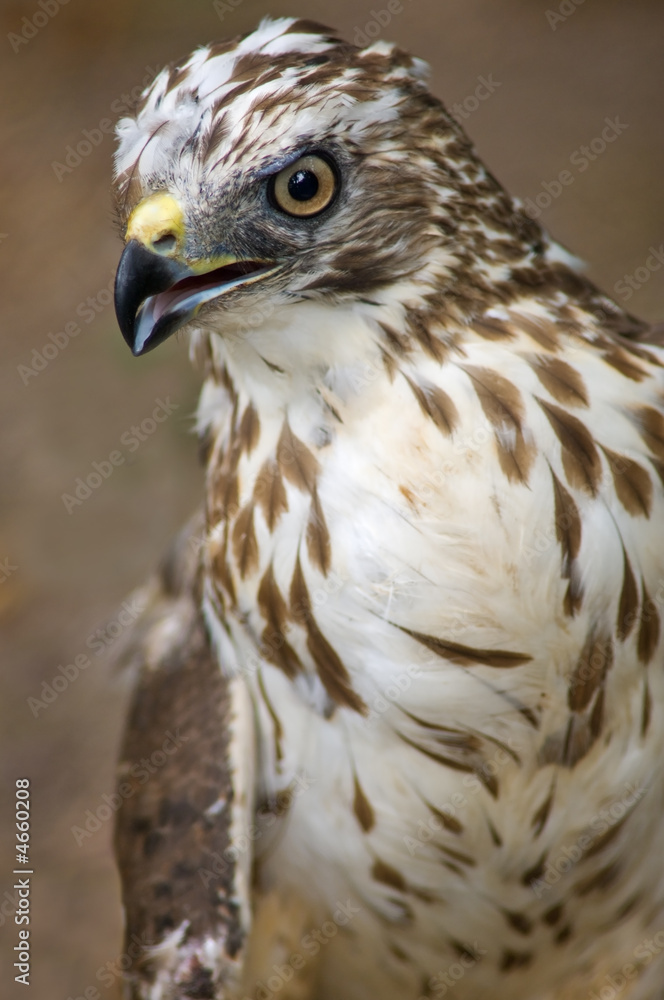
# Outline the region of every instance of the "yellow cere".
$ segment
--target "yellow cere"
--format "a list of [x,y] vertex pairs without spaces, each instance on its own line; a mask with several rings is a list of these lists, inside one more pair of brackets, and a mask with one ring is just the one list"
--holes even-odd
[[[201,274],[237,262],[238,258],[231,254],[224,254],[211,258],[187,259],[184,255],[185,222],[183,209],[177,199],[168,192],[157,192],[142,200],[132,211],[127,225],[126,240],[136,239],[147,248],[165,256],[177,259],[187,264],[194,273]],[[163,240],[163,245],[157,245]]]
[[175,238],[176,246],[172,249],[176,252],[181,248],[184,237],[184,214],[180,203],[170,194],[166,192],[157,192],[142,200],[134,209],[129,217],[126,236],[126,240],[136,239],[147,247],[153,250],[153,245],[157,240],[170,236]]

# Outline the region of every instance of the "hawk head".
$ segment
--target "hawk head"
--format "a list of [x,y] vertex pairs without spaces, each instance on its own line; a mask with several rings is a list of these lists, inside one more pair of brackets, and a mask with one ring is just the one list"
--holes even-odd
[[[255,32],[230,42],[198,49],[185,62],[162,71],[145,94],[135,114],[119,122],[116,162],[116,203],[126,244],[116,278],[116,309],[122,333],[135,355],[143,354],[191,321],[202,332],[228,334],[239,331],[258,340],[268,319],[271,338],[293,327],[293,310],[322,303],[361,310],[381,305],[383,321],[409,304],[434,304],[460,318],[500,295],[500,288],[542,258],[543,244],[539,226],[520,212],[476,157],[460,127],[428,92],[424,80],[426,65],[383,41],[362,49],[340,39],[321,26],[297,19],[264,20]],[[291,354],[316,346],[317,358],[333,364],[348,346],[310,315],[305,340],[289,347]]]

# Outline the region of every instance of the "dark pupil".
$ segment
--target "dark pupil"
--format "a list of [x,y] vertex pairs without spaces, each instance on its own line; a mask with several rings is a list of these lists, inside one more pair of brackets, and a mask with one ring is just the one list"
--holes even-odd
[[303,202],[310,200],[317,194],[319,187],[319,182],[315,173],[309,170],[297,170],[290,178],[288,182],[288,191],[290,195],[294,200]]

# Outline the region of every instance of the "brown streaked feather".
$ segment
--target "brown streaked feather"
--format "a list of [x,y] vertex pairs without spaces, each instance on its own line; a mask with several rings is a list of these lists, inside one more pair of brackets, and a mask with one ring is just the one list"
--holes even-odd
[[442,341],[433,334],[432,329],[434,324],[429,317],[411,309],[406,315],[406,320],[408,332],[430,357],[439,363],[445,361],[446,349]]
[[623,579],[616,626],[617,637],[620,641],[624,641],[632,630],[638,619],[639,596],[636,581],[626,552],[623,545]]
[[504,910],[503,914],[508,924],[518,933],[524,936],[528,936],[533,931],[533,922],[526,914],[513,911]]
[[367,712],[367,706],[354,690],[347,670],[336,652],[321,632],[315,620],[300,561],[298,557],[295,567],[290,590],[290,612],[293,619],[306,629],[307,637],[307,647],[316,665],[319,677],[329,696],[339,705],[350,708],[364,716]]
[[582,533],[582,524],[577,505],[571,495],[560,482],[554,472],[550,469],[553,483],[554,499],[554,516],[556,537],[561,547],[563,559],[563,576],[570,577],[572,565],[578,554],[580,549]]
[[537,319],[509,310],[508,313],[509,321],[513,323],[517,330],[522,331],[541,347],[555,354],[560,348],[560,336],[558,330],[553,322],[542,319]]
[[320,503],[317,490],[313,490],[310,510],[306,533],[307,549],[312,565],[317,567],[323,575],[327,576],[331,563],[331,541],[325,518]]
[[531,883],[539,881],[544,875],[546,870],[547,855],[545,851],[544,853],[542,853],[534,864],[524,872],[521,878],[521,883],[525,886],[530,886]]
[[568,586],[563,599],[563,607],[566,615],[570,617],[575,617],[582,605],[583,599],[583,589],[580,575],[574,563],[571,569]]
[[240,39],[240,35],[222,42],[211,43],[208,48],[208,55],[206,61],[214,58],[219,55],[222,55],[231,50],[235,47]]
[[381,348],[381,356],[386,375],[391,383],[393,383],[399,370],[398,363],[392,354],[388,351]]
[[555,405],[547,402],[539,397],[534,397],[544,412],[561,445],[563,467],[569,484],[574,487],[586,490],[594,497],[598,494],[602,471],[600,458],[592,437],[586,426],[578,419]]
[[273,722],[273,727],[275,759],[279,764],[283,759],[283,727],[280,719],[269,697],[264,683],[263,672],[259,669],[257,672],[257,680],[261,696]]
[[214,577],[221,585],[228,596],[232,606],[236,606],[237,600],[235,586],[228,562],[229,524],[227,520],[224,525],[224,533],[222,542],[213,553],[211,563]]
[[261,638],[260,653],[267,661],[276,666],[292,681],[299,674],[304,673],[304,666],[296,652],[284,637],[282,633],[277,631],[269,626],[262,631]]
[[260,583],[257,596],[259,607],[266,621],[277,631],[281,633],[285,630],[289,617],[288,607],[277,585],[274,575],[272,563],[263,575]]
[[440,656],[462,666],[481,665],[498,668],[507,668],[520,666],[531,661],[532,657],[526,654],[510,651],[500,650],[478,649],[423,634],[409,629],[403,626],[395,625],[420,643]]
[[285,419],[277,447],[277,462],[280,470],[284,477],[295,486],[304,492],[313,494],[320,469],[319,463],[313,454],[302,441],[300,441],[292,431],[287,420]]
[[642,580],[642,596],[641,615],[637,645],[637,653],[640,661],[646,665],[651,660],[658,646],[660,634],[660,618],[657,604],[650,598],[646,587],[645,580]]
[[360,825],[364,832],[369,832],[375,825],[375,813],[362,788],[356,775],[354,778],[354,790],[353,811]]
[[563,766],[571,769],[586,756],[593,746],[601,729],[603,718],[603,689],[600,688],[590,716],[575,713],[571,715],[566,725],[548,736],[539,752],[538,759],[541,766],[552,764]]
[[233,555],[240,575],[243,579],[258,567],[259,555],[254,525],[254,506],[253,501],[242,508],[235,521],[232,532]]
[[644,683],[642,702],[641,723],[641,734],[642,738],[646,736],[649,728],[652,712],[652,699],[647,678]]
[[407,891],[407,884],[400,872],[380,859],[376,858],[371,871],[371,875],[374,880],[402,892]]
[[587,390],[581,376],[571,365],[559,358],[546,355],[536,355],[527,359],[540,382],[555,399],[562,404],[570,406],[587,407],[588,402]]
[[288,511],[288,501],[285,487],[277,464],[273,459],[268,459],[261,468],[256,479],[253,494],[254,498],[258,503],[264,515],[269,530],[273,533],[282,515]]
[[473,758],[465,759],[459,755],[454,755],[437,750],[406,737],[403,733],[399,733],[399,738],[404,743],[430,759],[453,770],[468,774],[474,774],[495,799],[498,795],[498,783],[495,775],[489,773],[484,766],[481,756],[477,755]]
[[664,417],[661,413],[654,409],[648,406],[639,408],[636,412],[636,416],[640,427],[641,435],[648,448],[654,456],[662,462],[664,462]]
[[559,763],[571,769],[584,758],[591,749],[595,741],[597,725],[592,725],[590,720],[582,716],[573,715],[569,720],[563,743],[561,757]]
[[309,624],[307,630],[307,647],[316,665],[319,676],[329,696],[338,704],[351,709],[362,715],[366,715],[368,710],[364,702],[352,687],[349,676],[337,653],[320,631],[312,620]]
[[513,970],[526,968],[531,965],[534,955],[530,952],[517,952],[511,949],[505,949],[502,954],[499,968],[501,972],[507,972]]
[[[528,474],[535,454],[533,444],[526,443],[522,428],[523,406],[519,390],[508,380],[493,370],[466,365],[461,365],[462,370],[468,375],[472,382],[484,413],[496,432],[495,439],[499,461],[503,472],[511,482],[528,483]],[[500,436],[500,432],[509,432],[515,436],[514,444],[508,446]]]
[[551,788],[548,795],[539,808],[535,812],[531,821],[531,826],[536,837],[541,833],[550,815],[553,804],[555,793],[555,778],[551,785]]
[[450,945],[454,950],[459,958],[477,961],[482,957],[476,947],[470,944],[460,942],[450,938]]
[[542,921],[548,926],[554,926],[561,921],[564,911],[564,904],[555,904],[552,908],[545,912],[542,917]]
[[444,844],[437,844],[436,847],[442,853],[462,865],[469,867],[476,867],[477,863],[476,859],[466,853],[454,849]]
[[283,35],[294,34],[308,34],[321,35],[325,40],[332,41],[343,41],[335,30],[319,22],[306,18],[298,18],[284,31]]
[[641,365],[637,364],[635,356],[632,352],[629,352],[616,344],[612,344],[601,352],[606,363],[618,371],[627,378],[638,382],[643,380],[647,377],[648,373]]
[[611,639],[604,635],[591,632],[582,649],[577,662],[572,673],[568,687],[568,706],[572,711],[581,712],[586,708],[603,682],[613,662],[613,644]]
[[218,145],[227,138],[230,131],[230,123],[229,116],[223,114],[216,116],[213,109],[212,119],[213,123],[208,132],[203,136],[200,147],[201,155],[204,160],[215,155]]
[[254,449],[258,442],[260,435],[260,422],[257,411],[251,403],[246,407],[241,420],[238,432],[239,449],[248,455]]
[[432,420],[439,430],[448,436],[452,434],[458,423],[458,411],[451,398],[441,389],[429,383],[420,382],[419,384],[404,374],[405,378],[423,413]]
[[[479,751],[483,745],[480,737],[472,733],[448,727],[436,722],[428,722],[401,708],[402,713],[417,724],[418,726],[435,734],[436,741],[452,749],[470,753]],[[512,753],[508,748],[507,752]]]
[[487,827],[489,831],[493,844],[497,847],[503,847],[503,839],[494,825],[491,820],[487,818]]
[[260,609],[267,623],[262,635],[261,653],[268,661],[282,669],[286,676],[292,679],[304,670],[303,664],[284,636],[288,627],[289,612],[285,601],[277,585],[271,564],[263,575],[259,588],[257,597]]
[[209,516],[211,523],[217,523],[235,515],[237,511],[237,507],[239,500],[239,485],[236,471],[225,472],[223,468],[219,468],[211,476],[208,489],[209,499]]
[[166,93],[170,92],[186,79],[189,71],[187,67],[182,67],[178,64],[174,64],[170,68],[166,89]]
[[396,356],[400,357],[410,353],[411,349],[408,339],[404,334],[397,331],[394,327],[380,321],[379,325],[385,336],[387,343],[391,350]]
[[226,449],[215,456],[213,451],[208,482],[209,512],[209,519],[214,522],[236,516],[239,499],[238,467],[241,457],[241,448],[236,434],[231,440]]
[[446,811],[438,809],[429,802],[426,802],[427,806],[432,813],[442,824],[447,831],[457,835],[462,835],[464,828],[460,821]]
[[491,341],[512,340],[516,336],[515,332],[504,323],[496,319],[484,317],[483,318],[474,320],[471,325],[471,330],[483,338]]
[[616,495],[627,512],[634,516],[642,516],[648,518],[651,512],[653,489],[652,481],[647,470],[633,460],[617,453],[605,447],[601,446],[611,469]]

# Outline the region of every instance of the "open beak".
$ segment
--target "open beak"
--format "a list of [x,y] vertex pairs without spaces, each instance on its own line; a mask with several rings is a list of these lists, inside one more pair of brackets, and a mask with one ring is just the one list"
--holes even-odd
[[131,215],[127,229],[127,242],[119,263],[115,283],[115,309],[121,331],[134,356],[139,356],[156,347],[177,330],[193,319],[203,305],[239,285],[248,283],[275,269],[273,264],[263,261],[239,259],[229,254],[207,260],[186,261],[183,256],[184,229],[182,209],[174,197],[165,192],[152,195],[142,201]]

